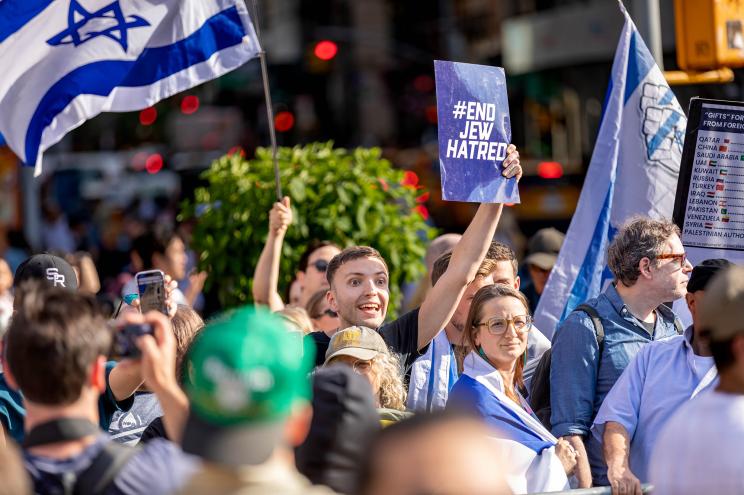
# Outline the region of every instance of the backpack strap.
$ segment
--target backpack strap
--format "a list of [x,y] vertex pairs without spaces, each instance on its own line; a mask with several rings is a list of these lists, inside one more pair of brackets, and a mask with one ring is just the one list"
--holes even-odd
[[684,334],[684,330],[685,330],[680,320],[675,316],[674,319],[674,325],[677,332],[677,334],[682,335]]
[[120,472],[133,456],[137,453],[139,449],[126,446],[113,441],[109,441],[102,449],[89,466],[89,467],[79,474],[75,483],[73,495],[102,495],[106,493],[109,487]]
[[594,328],[599,348],[599,357],[600,361],[603,351],[604,341],[605,335],[603,325],[600,316],[595,308],[585,303],[582,303],[573,310],[576,311],[581,311],[586,313],[591,318]]

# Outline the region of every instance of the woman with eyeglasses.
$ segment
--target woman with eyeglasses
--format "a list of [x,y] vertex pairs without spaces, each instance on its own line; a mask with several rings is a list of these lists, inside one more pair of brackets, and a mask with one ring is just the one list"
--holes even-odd
[[366,327],[352,326],[335,333],[332,338],[325,357],[325,366],[330,366],[336,364],[343,364],[351,367],[354,371],[367,379],[372,387],[373,394],[383,426],[400,420],[410,415],[406,410],[405,405],[406,394],[404,385],[400,360],[395,354],[391,353],[381,336],[376,331]]
[[519,392],[527,349],[528,333],[533,327],[528,302],[522,293],[506,285],[497,284],[481,288],[474,296],[464,329],[466,352],[461,364],[462,374],[450,393],[447,408],[465,409],[481,417],[494,428],[494,438],[508,465],[507,480],[514,493],[528,493],[568,489],[568,475],[572,473],[576,464],[576,452],[567,442],[557,439],[543,427]]

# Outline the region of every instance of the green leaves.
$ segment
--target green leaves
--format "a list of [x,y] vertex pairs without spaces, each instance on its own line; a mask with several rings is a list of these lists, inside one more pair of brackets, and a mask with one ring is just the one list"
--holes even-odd
[[[379,148],[347,150],[333,147],[332,142],[278,149],[278,157],[283,191],[291,198],[294,220],[285,237],[280,276],[280,289],[282,293],[294,277],[298,261],[308,242],[313,239],[331,240],[343,247],[351,245],[369,245],[378,249],[390,265],[391,307],[389,313],[394,316],[402,282],[416,280],[423,271],[422,260],[426,243],[435,233],[413,209],[423,191],[409,185],[401,186],[404,174],[383,158]],[[253,273],[267,236],[269,210],[275,201],[273,164],[270,149],[258,148],[254,160],[247,161],[236,155],[227,155],[217,160],[201,175],[208,185],[195,191],[194,201],[183,202],[180,219],[196,219],[192,245],[200,254],[200,267],[209,273],[207,285],[217,287],[220,299],[225,309],[250,302]]]

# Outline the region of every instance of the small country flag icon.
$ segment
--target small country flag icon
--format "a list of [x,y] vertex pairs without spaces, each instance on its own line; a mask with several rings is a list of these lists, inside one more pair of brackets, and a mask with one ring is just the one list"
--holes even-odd
[[727,210],[726,208],[722,208],[721,210],[721,214],[723,215],[727,215]]
[[727,174],[727,169],[720,169],[720,175],[722,176],[726,176]]
[[729,216],[722,216],[721,218],[721,222],[728,223],[729,221]]
[[720,146],[719,147],[719,152],[727,152],[728,150],[728,146],[722,145]]
[[723,142],[726,144],[730,143],[730,139],[726,138],[724,138]]
[[[709,160],[708,166],[709,165],[711,167],[715,167],[717,164],[717,160]],[[744,160],[744,154],[742,157],[742,160]]]
[[705,228],[708,229],[712,229],[713,227],[713,223],[709,222],[706,222],[704,225]]
[[707,197],[713,198],[714,196],[715,198],[715,191],[707,191],[706,193]]
[[724,191],[724,185],[722,184],[716,184],[716,191]]
[[719,203],[719,207],[725,208],[727,205],[727,201],[723,200],[719,200],[718,205]]

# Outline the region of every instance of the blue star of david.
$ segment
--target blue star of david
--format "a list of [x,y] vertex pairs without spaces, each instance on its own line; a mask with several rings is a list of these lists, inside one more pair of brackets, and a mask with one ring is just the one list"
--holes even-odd
[[[95,12],[89,12],[76,0],[71,0],[68,16],[68,28],[49,39],[47,43],[53,46],[59,45],[72,44],[76,47],[86,42],[101,36],[105,36],[118,43],[126,53],[128,47],[128,29],[149,26],[148,22],[140,16],[132,15],[125,17],[117,0]],[[116,25],[100,31],[89,31],[81,34],[80,30],[91,21],[98,18],[117,21]]]

